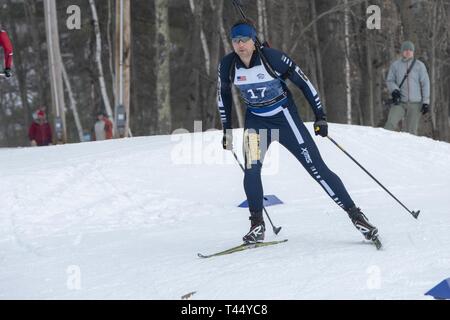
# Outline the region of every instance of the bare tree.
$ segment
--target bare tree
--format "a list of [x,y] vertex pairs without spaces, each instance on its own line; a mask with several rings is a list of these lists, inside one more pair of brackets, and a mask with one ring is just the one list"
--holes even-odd
[[[57,137],[56,136],[57,142],[61,142],[65,143],[67,140],[65,113],[66,112],[65,107],[62,78],[62,69],[61,64],[62,60],[60,51],[58,27],[57,22],[57,13],[55,0],[45,0],[44,4],[46,19],[46,25],[47,43],[50,67],[49,70],[51,82],[53,107],[53,114],[55,115],[57,122],[55,122]],[[60,129],[62,129],[61,135],[59,138]],[[62,125],[62,128],[57,127]]]
[[322,57],[320,48],[318,30],[317,23],[316,0],[309,0],[311,15],[313,22],[312,26],[313,38],[313,47],[315,59],[317,70],[317,83],[319,91],[321,94],[321,98],[322,102],[325,107],[327,106],[326,99],[325,89],[324,84],[324,79],[322,61]]
[[[205,61],[205,69],[208,76],[210,75],[210,67],[211,63],[210,52],[208,44],[203,27],[200,24],[200,39]],[[198,8],[202,5],[201,4],[197,4],[197,11],[196,9],[195,0],[189,0],[189,3],[191,11],[194,16],[198,21],[202,21],[202,10]]]
[[345,59],[345,65],[344,69],[345,73],[346,90],[347,108],[347,124],[352,124],[352,92],[351,77],[350,54],[350,16],[348,4],[348,0],[343,0],[344,7],[344,27]]
[[[114,52],[112,43],[111,38],[112,12],[114,7],[110,3],[115,0],[108,0],[108,13],[107,28],[106,35],[109,52],[109,66],[113,87],[115,84],[115,80],[114,57],[113,52]],[[116,90],[113,90],[113,93],[114,101],[117,101],[116,92]]]
[[116,130],[114,134],[118,137],[123,137],[132,136],[129,123],[130,119],[130,107],[131,63],[131,5],[130,1],[122,0],[118,0],[116,3],[115,39],[115,93],[115,124],[119,125],[119,106],[124,108],[125,115],[120,115],[125,117],[123,130]]
[[74,117],[75,123],[77,130],[80,143],[81,142],[83,142],[84,138],[83,132],[83,128],[79,117],[78,110],[76,102],[70,81],[65,67],[63,62],[61,62],[61,67],[63,79],[68,93],[70,104],[70,108],[72,111]]
[[169,28],[168,5],[168,0],[155,0],[154,5],[155,5],[156,23],[155,29],[156,35],[156,62],[155,66],[156,70],[156,106],[158,111],[159,129],[160,133],[169,133],[171,130],[172,122],[170,98],[171,91],[170,82],[170,41]]
[[100,28],[98,18],[95,0],[89,0],[89,2],[92,14],[92,21],[94,26],[94,30],[96,37],[96,49],[95,60],[97,64],[98,72],[98,77],[102,98],[107,114],[111,118],[113,117],[113,113],[110,102],[106,87],[104,76],[102,61],[102,45]]

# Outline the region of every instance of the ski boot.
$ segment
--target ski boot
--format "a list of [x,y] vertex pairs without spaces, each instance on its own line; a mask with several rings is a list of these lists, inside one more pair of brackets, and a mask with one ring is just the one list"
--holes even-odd
[[377,249],[381,248],[381,243],[378,238],[378,229],[368,221],[367,217],[361,212],[360,208],[354,207],[350,208],[347,212],[351,220],[354,225],[362,234],[366,240],[372,241],[376,245]]
[[265,225],[264,221],[261,215],[253,215],[248,219],[251,221],[251,225],[250,230],[243,238],[244,243],[246,244],[250,244],[264,241]]

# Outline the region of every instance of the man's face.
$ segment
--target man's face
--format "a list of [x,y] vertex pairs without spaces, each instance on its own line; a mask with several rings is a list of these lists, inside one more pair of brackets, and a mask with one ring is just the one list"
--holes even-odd
[[253,52],[255,49],[255,45],[254,41],[250,38],[242,37],[244,38],[238,39],[240,40],[233,39],[232,43],[234,51],[242,58],[248,58],[252,56]]
[[413,51],[409,49],[405,50],[402,53],[402,54],[405,59],[409,59],[413,57],[414,55],[414,51]]

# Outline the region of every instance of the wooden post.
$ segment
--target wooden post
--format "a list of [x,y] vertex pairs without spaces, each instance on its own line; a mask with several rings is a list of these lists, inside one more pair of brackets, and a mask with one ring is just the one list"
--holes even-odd
[[131,79],[130,75],[131,57],[131,5],[130,0],[116,0],[115,21],[114,53],[115,65],[115,106],[116,110],[115,115],[115,122],[117,128],[119,111],[118,107],[122,105],[124,108],[126,116],[125,121],[125,127],[123,131],[119,130],[116,130],[116,137],[129,137],[131,131],[129,126],[130,112],[130,87]]
[[125,132],[125,137],[131,136],[130,123],[129,125],[130,117],[130,89],[131,79],[130,75],[131,57],[131,9],[131,0],[123,0],[123,104],[125,108],[126,115]]
[[[61,61],[62,63],[59,42],[58,30],[56,5],[55,0],[44,0],[45,19],[47,43],[49,63],[49,72],[51,83],[50,83],[52,95],[52,109],[55,122],[55,131],[56,143],[66,143],[67,140],[65,114],[65,107]],[[58,124],[62,126],[61,130],[61,134],[58,138],[57,134],[58,132],[57,126]],[[60,123],[56,120],[61,119]]]

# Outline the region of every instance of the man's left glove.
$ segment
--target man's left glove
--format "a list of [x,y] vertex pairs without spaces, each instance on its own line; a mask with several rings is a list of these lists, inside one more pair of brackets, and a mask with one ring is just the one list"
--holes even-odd
[[232,150],[233,148],[233,138],[232,129],[225,129],[224,132],[222,141],[223,149],[226,150]]
[[421,109],[421,113],[424,115],[429,112],[429,104],[423,104]]
[[314,129],[315,135],[319,135],[323,137],[326,137],[328,134],[328,125],[325,117],[317,119],[316,120],[314,123]]
[[5,67],[4,72],[6,78],[10,78],[12,75],[11,69],[10,68],[6,68]]

